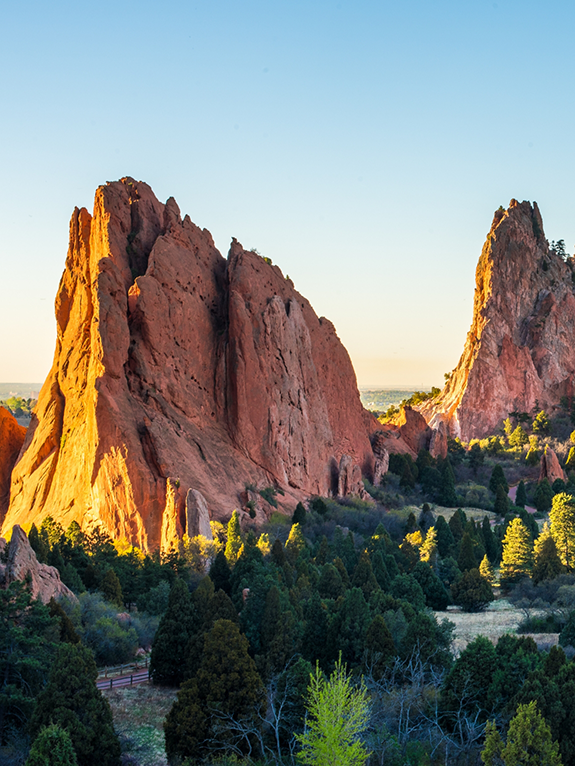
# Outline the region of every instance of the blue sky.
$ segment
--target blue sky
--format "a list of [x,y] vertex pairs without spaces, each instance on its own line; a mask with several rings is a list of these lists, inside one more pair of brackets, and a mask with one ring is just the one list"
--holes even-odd
[[42,381],[49,370],[55,342],[53,302],[65,260],[69,218],[75,205],[91,208],[96,185],[128,175],[148,182],[162,201],[173,194],[185,214],[210,231],[224,256],[232,236],[276,262],[317,310],[332,320],[354,363],[360,385],[442,385],[443,373],[456,366],[471,319],[475,267],[495,209],[515,197],[539,202],[548,239],[564,238],[571,253],[575,242],[573,173],[574,71],[572,48],[575,8],[570,2],[422,2],[221,0],[178,2],[56,2],[0,4],[0,270],[0,381]]

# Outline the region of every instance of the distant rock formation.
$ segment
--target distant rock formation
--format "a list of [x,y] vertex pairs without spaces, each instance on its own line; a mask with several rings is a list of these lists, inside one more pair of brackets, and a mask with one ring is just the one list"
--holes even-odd
[[473,319],[461,358],[440,396],[417,407],[432,427],[444,420],[451,436],[459,436],[465,441],[491,434],[512,411],[533,413],[534,408],[550,410],[562,396],[572,397],[575,372],[575,314],[574,275],[572,259],[564,260],[558,252],[550,249],[544,235],[542,219],[537,205],[513,200],[507,210],[500,209],[496,212],[477,267]]
[[3,519],[9,505],[10,489],[10,483],[12,470],[17,460],[26,435],[26,428],[19,425],[10,411],[3,407],[0,407],[0,524]]
[[541,457],[539,481],[547,478],[551,486],[556,479],[566,480],[566,476],[564,471],[561,467],[556,454],[547,444]]
[[[14,525],[8,549],[7,564],[0,564],[0,587],[7,587],[11,582],[29,580],[32,596],[47,604],[53,596],[56,600],[61,597],[65,597],[73,601],[77,601],[76,597],[70,589],[61,582],[60,576],[57,568],[38,562],[35,552],[30,545],[26,534],[20,526]],[[5,539],[0,539],[0,551],[4,551],[7,545]]]
[[71,219],[68,257],[56,300],[57,340],[53,366],[39,396],[20,458],[12,472],[11,499],[2,530],[52,516],[66,528],[74,519],[85,529],[101,524],[112,537],[125,539],[145,549],[168,548],[179,535],[209,529],[209,519],[226,520],[241,501],[247,485],[282,489],[277,502],[288,513],[306,496],[336,494],[340,461],[346,454],[366,477],[373,474],[374,462],[369,436],[380,424],[362,408],[350,359],[329,320],[319,318],[278,267],[233,240],[227,261],[216,251],[211,235],[181,216],[173,198],[162,205],[146,184],[128,178],[97,188],[93,214],[76,209]]

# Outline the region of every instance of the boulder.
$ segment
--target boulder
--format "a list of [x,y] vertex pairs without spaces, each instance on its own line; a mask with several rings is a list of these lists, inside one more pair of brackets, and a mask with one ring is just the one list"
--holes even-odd
[[213,540],[208,506],[206,500],[200,492],[194,489],[190,488],[187,493],[186,498],[186,532],[190,538],[201,535],[209,540]]
[[[45,604],[49,602],[52,597],[56,599],[64,597],[77,602],[76,597],[70,589],[62,583],[57,568],[43,564],[38,562],[36,555],[29,542],[26,534],[20,526],[15,525],[12,530],[8,551],[8,556],[4,571],[0,573],[2,577],[0,584],[4,587],[15,581],[25,581],[29,579],[31,591],[34,598],[38,598]],[[5,547],[6,543],[2,540]]]
[[549,412],[558,404],[561,397],[572,398],[575,373],[575,289],[572,259],[564,260],[560,253],[550,248],[543,231],[543,224],[537,203],[510,201],[509,209],[497,211],[477,266],[473,318],[461,358],[440,395],[418,407],[430,425],[435,426],[438,419],[446,421],[450,435],[466,441],[492,434],[512,411],[531,413],[536,406]]
[[370,496],[365,489],[362,479],[362,472],[360,466],[354,463],[350,455],[342,455],[339,466],[337,495],[341,498],[348,497],[357,497],[364,500],[371,500]]

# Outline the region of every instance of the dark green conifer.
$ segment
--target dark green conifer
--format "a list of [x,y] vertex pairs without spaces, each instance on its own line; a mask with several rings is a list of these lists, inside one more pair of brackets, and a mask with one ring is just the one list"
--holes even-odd
[[377,550],[372,555],[372,566],[374,575],[379,586],[383,591],[388,592],[391,584],[391,579],[385,561],[384,555],[381,550]]
[[442,515],[439,515],[435,523],[435,528],[437,544],[437,550],[440,558],[445,558],[452,554],[455,544],[455,540],[451,528]]
[[475,556],[473,540],[468,532],[465,532],[461,541],[459,553],[457,561],[459,568],[462,572],[477,568],[478,564]]
[[65,728],[70,738],[79,763],[83,766],[120,766],[120,745],[114,730],[112,716],[109,704],[96,687],[97,669],[91,651],[82,645],[65,643],[60,645],[51,669],[47,685],[39,695],[30,727],[33,736],[38,736],[42,728],[53,723]]
[[372,621],[367,630],[365,640],[365,672],[369,673],[375,680],[379,680],[384,674],[386,669],[396,653],[395,647],[392,636],[388,628],[382,615],[378,614]]
[[484,516],[482,524],[482,534],[485,551],[488,557],[489,561],[493,564],[497,561],[497,543],[488,516]]
[[60,625],[60,633],[59,638],[61,642],[63,642],[75,644],[80,642],[80,638],[77,633],[70,618],[59,603],[52,597],[47,605],[51,616],[58,618]]
[[352,588],[360,588],[367,600],[370,594],[379,587],[375,577],[369,555],[366,551],[362,551],[359,560],[354,570],[351,582]]
[[184,676],[186,666],[188,643],[192,635],[196,632],[197,618],[190,594],[186,584],[181,578],[177,578],[171,588],[168,607],[161,620],[153,642],[150,663],[150,675],[155,683],[176,686],[180,684]]
[[51,725],[41,729],[33,743],[28,758],[26,762],[26,766],[77,766],[77,760],[75,751],[70,736],[66,730],[56,724]]
[[434,610],[441,611],[446,610],[450,600],[449,595],[441,582],[432,569],[430,565],[420,560],[413,570],[412,575],[421,587],[425,596],[427,606]]
[[326,564],[322,567],[317,589],[321,598],[335,599],[344,594],[345,588],[339,571],[333,564]]
[[123,597],[121,585],[118,577],[115,571],[111,568],[106,571],[100,586],[100,590],[106,600],[115,606],[119,607],[123,607]]
[[301,525],[305,524],[306,518],[306,510],[304,505],[299,501],[292,516],[292,524],[301,524]]
[[515,504],[516,506],[525,508],[527,501],[527,497],[525,487],[523,480],[521,480],[518,486],[516,495]]
[[330,551],[329,544],[325,535],[323,535],[320,542],[314,559],[316,566],[322,566],[327,563],[330,558]]
[[496,495],[494,503],[494,512],[501,517],[505,516],[509,509],[509,500],[507,492],[502,484],[498,484],[496,488]]
[[551,510],[552,503],[554,494],[550,484],[547,478],[545,478],[537,484],[534,495],[534,503],[536,508],[539,512],[546,513]]
[[217,554],[210,568],[209,575],[213,583],[216,590],[220,589],[229,596],[231,593],[231,588],[230,579],[231,571],[226,557],[224,552],[221,549]]
[[489,489],[495,494],[497,493],[497,487],[501,485],[504,488],[506,496],[509,490],[509,487],[502,468],[500,464],[496,464],[493,469],[490,479],[489,485]]

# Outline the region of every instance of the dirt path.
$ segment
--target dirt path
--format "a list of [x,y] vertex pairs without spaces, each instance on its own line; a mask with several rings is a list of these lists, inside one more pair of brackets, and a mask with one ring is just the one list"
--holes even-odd
[[[514,505],[516,503],[515,502],[517,491],[518,486],[513,486],[515,487],[510,487],[508,494],[509,497],[512,501]],[[525,510],[529,513],[533,514],[536,513],[536,508],[525,506]]]

